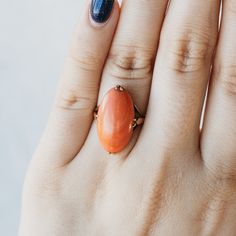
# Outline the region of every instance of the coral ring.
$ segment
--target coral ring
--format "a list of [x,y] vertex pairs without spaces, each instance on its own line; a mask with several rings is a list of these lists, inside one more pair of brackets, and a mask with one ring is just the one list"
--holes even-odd
[[109,90],[102,100],[101,105],[95,109],[94,115],[97,122],[97,126],[98,136],[101,144],[108,153],[117,153],[123,150],[129,143],[132,137],[133,132],[136,127],[144,123],[144,116],[143,118],[135,105],[129,93],[121,86],[117,85],[116,87]]

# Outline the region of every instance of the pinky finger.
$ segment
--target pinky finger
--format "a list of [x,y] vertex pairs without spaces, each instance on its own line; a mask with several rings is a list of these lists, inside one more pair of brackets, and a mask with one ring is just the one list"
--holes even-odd
[[35,155],[35,159],[58,166],[62,166],[69,162],[74,158],[81,148],[88,134],[93,118],[93,112],[96,105],[101,75],[106,58],[109,51],[119,16],[119,6],[117,2],[112,0],[93,0],[90,4],[86,4],[85,9],[74,33],[68,55],[66,59],[54,106],[51,113],[48,124]]

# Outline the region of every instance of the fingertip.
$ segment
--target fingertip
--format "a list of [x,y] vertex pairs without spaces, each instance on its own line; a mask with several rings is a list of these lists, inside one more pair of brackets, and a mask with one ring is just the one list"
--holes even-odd
[[91,26],[97,28],[111,27],[117,24],[119,16],[120,8],[119,2],[116,0],[91,0],[91,1],[88,8],[88,16]]

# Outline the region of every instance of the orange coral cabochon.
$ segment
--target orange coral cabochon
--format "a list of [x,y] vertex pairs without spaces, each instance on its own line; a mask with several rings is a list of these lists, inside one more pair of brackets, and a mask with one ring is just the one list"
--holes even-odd
[[118,85],[117,87],[110,90],[108,92],[104,97],[98,109],[97,118],[97,126],[98,134],[100,142],[106,151],[110,153],[117,153],[123,150],[128,144],[132,136],[133,132],[133,124],[135,113],[134,109],[134,105],[131,97],[128,92]]

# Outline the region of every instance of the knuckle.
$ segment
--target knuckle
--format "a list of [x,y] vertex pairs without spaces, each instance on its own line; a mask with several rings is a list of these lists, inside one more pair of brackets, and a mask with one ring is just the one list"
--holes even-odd
[[[77,110],[82,111],[82,114],[87,115],[89,115],[93,113],[94,108],[96,104],[96,100],[97,96],[95,90],[94,92],[90,92],[92,91],[86,93],[85,90],[83,90],[84,92],[80,94],[75,91],[76,90],[65,88],[63,88],[59,93],[58,98],[56,102],[56,107],[63,110]],[[87,95],[89,94],[90,96]]]
[[177,36],[170,40],[167,39],[165,43],[166,43],[165,49],[167,53],[167,60],[169,64],[169,68],[175,72],[183,74],[197,72],[201,70],[205,65],[206,61],[209,60],[213,47],[210,43],[207,37],[200,34],[192,33],[188,33],[186,34],[182,34],[182,36]]
[[231,95],[236,95],[236,64],[232,64],[234,65],[224,66],[220,66],[218,70],[217,69],[215,70],[219,72],[218,74],[216,71],[215,75],[220,78],[219,79],[220,83],[223,89],[226,94]]
[[102,61],[97,54],[88,50],[85,50],[79,54],[74,50],[71,49],[69,52],[66,63],[76,67],[83,71],[92,72],[96,72],[100,69],[101,61]]
[[153,67],[153,52],[150,50],[135,46],[123,46],[119,45],[114,48],[110,53],[108,57],[108,63],[109,73],[114,77],[120,79],[130,80],[149,79],[151,78]]

